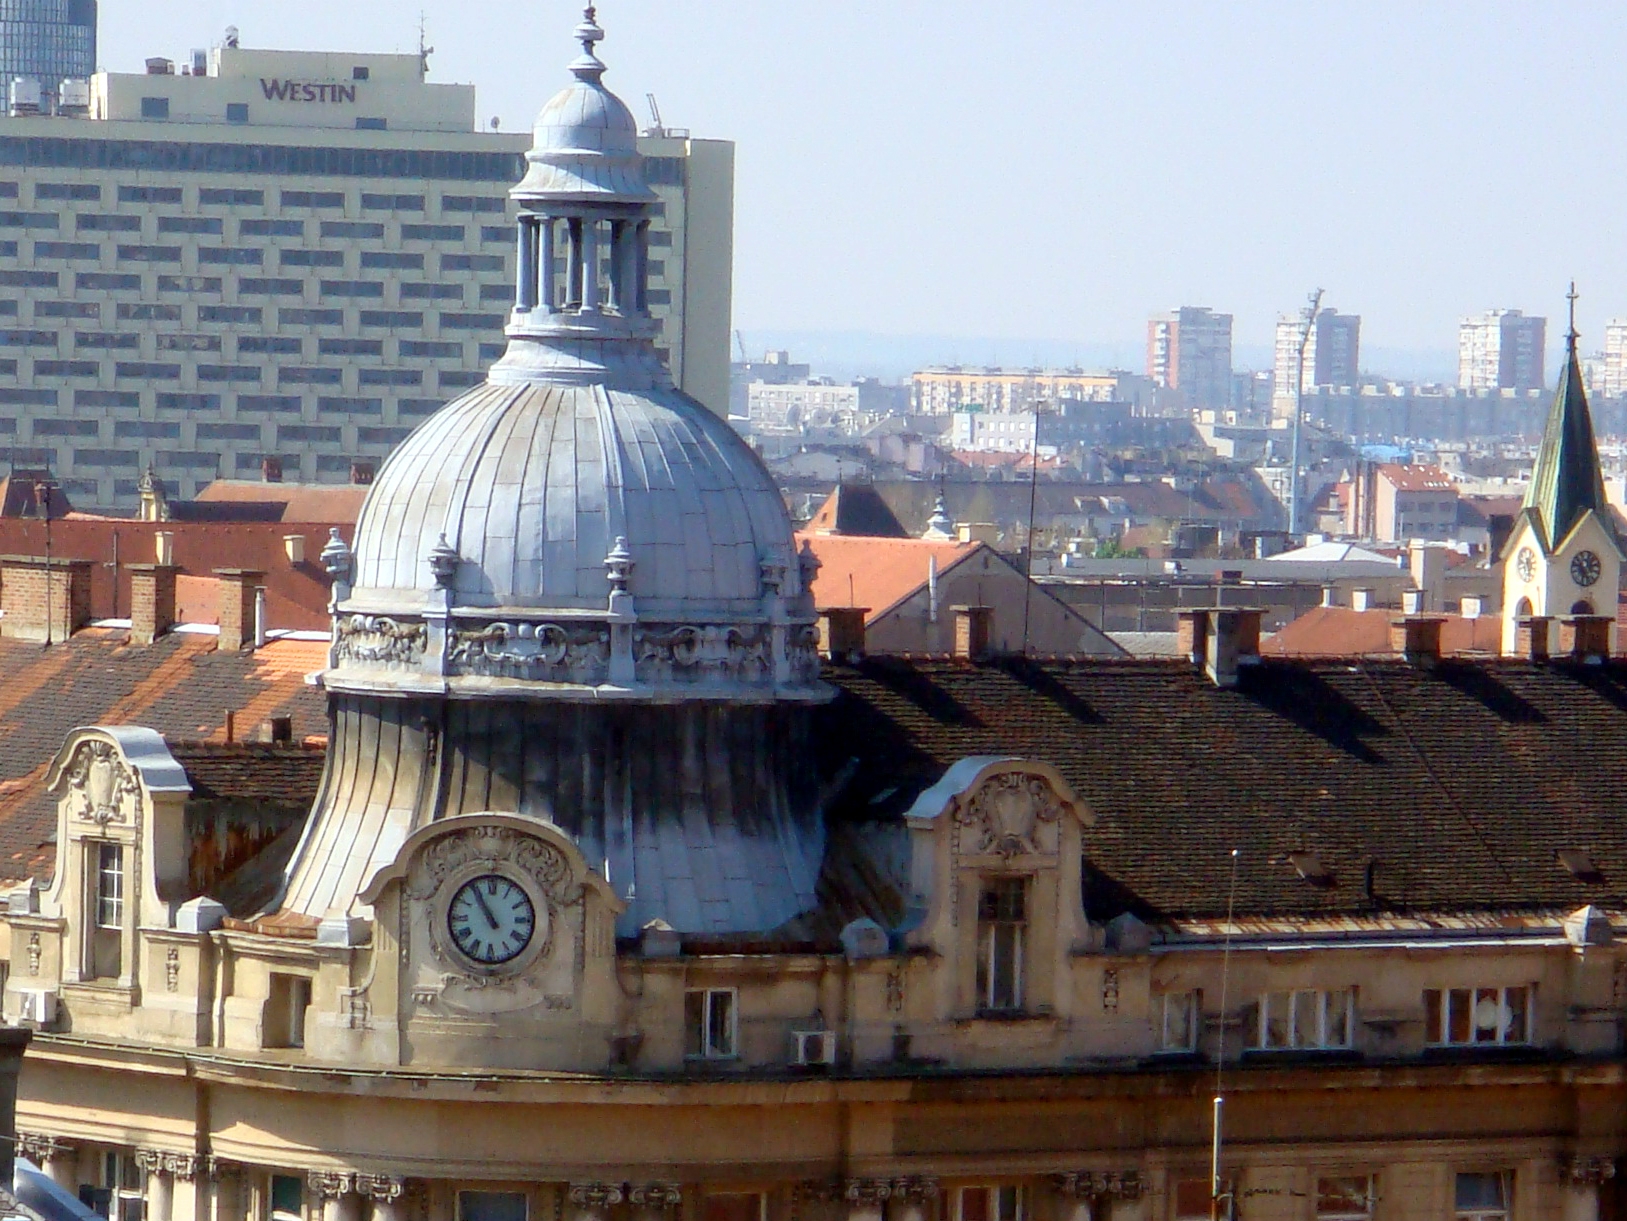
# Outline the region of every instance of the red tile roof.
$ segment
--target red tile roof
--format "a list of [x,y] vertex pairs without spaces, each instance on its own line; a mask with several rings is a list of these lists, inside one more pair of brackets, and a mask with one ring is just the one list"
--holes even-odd
[[1377,472],[1399,491],[1443,491],[1455,489],[1456,485],[1442,469],[1435,465],[1412,465],[1387,463],[1378,465]]
[[936,558],[939,576],[987,545],[979,542],[838,536],[798,533],[798,548],[806,541],[822,565],[812,587],[818,608],[850,606],[868,607],[867,622],[873,622],[927,583],[931,561]]
[[[1394,609],[1373,609],[1362,611],[1338,607],[1314,607],[1262,642],[1261,653],[1268,656],[1291,657],[1345,657],[1392,656],[1389,627],[1398,614]],[[1501,618],[1483,615],[1474,619],[1448,615],[1442,624],[1441,645],[1443,653],[1450,655],[1469,654],[1495,656],[1501,652]]]
[[247,506],[275,506],[276,516],[270,519],[285,523],[342,523],[354,525],[370,487],[356,484],[306,484],[237,480],[215,480],[201,490],[193,504],[223,506],[224,513],[243,512]]

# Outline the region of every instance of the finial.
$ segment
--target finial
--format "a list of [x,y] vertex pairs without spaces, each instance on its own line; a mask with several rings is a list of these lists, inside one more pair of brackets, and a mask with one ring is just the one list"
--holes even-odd
[[1570,348],[1574,350],[1578,336],[1576,328],[1576,303],[1578,296],[1574,280],[1572,279],[1567,297],[1569,304],[1569,328],[1567,334],[1567,342]]
[[451,589],[461,559],[456,550],[451,547],[444,533],[439,536],[437,544],[431,549],[426,559],[438,588]]
[[596,7],[590,4],[583,11],[583,21],[575,28],[574,35],[583,47],[583,54],[569,65],[569,69],[578,79],[596,85],[607,68],[596,56],[596,44],[605,38],[604,31],[596,22]]

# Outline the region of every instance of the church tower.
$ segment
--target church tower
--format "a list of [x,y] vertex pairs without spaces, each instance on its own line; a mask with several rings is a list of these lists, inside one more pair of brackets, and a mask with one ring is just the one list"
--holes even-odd
[[1575,615],[1615,616],[1624,552],[1608,503],[1577,352],[1573,285],[1566,359],[1524,502],[1501,556],[1504,562],[1502,649],[1506,656],[1515,652],[1520,621],[1534,619],[1533,630],[1547,634],[1554,620]]

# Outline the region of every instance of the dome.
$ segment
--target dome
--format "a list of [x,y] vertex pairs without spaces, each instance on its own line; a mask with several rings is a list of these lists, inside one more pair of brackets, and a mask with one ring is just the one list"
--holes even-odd
[[604,611],[610,590],[605,559],[622,538],[632,564],[628,585],[641,617],[695,621],[759,613],[765,559],[787,567],[783,592],[788,599],[801,593],[789,517],[771,475],[730,425],[675,389],[492,382],[464,394],[417,429],[384,464],[367,496],[355,537],[354,606],[418,613],[438,586],[429,559],[442,540],[459,557],[450,585],[456,606],[521,610]]

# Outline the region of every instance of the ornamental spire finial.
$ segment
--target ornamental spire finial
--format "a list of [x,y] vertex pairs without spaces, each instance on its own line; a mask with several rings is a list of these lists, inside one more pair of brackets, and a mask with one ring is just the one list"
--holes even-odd
[[575,28],[574,36],[582,45],[583,53],[569,65],[569,69],[578,79],[590,84],[598,84],[606,68],[596,55],[596,45],[605,37],[603,29],[596,22],[596,7],[590,4],[584,9],[582,22]]
[[1578,334],[1576,327],[1576,302],[1579,296],[1576,290],[1575,280],[1572,280],[1567,295],[1569,306],[1569,325],[1567,333],[1567,342],[1570,349],[1574,351]]

